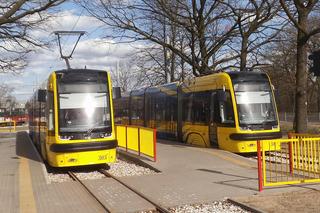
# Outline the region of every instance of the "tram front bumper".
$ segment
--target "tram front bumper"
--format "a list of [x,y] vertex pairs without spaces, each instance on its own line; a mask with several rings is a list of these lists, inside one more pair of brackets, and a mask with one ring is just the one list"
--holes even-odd
[[116,148],[118,144],[117,145],[117,140],[110,140],[112,141],[100,142],[87,142],[77,143],[57,144],[52,144],[50,147],[50,151],[57,153],[64,153],[75,152],[94,151],[101,150],[112,149]]
[[248,141],[263,140],[274,139],[281,138],[282,137],[282,133],[280,130],[279,132],[275,132],[259,133],[232,133],[230,136],[231,139],[237,141]]

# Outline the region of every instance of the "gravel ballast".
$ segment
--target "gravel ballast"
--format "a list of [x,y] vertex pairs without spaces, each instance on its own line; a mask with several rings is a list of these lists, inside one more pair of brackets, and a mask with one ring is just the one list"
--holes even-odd
[[203,204],[184,205],[168,209],[172,212],[175,213],[247,213],[250,211],[245,210],[240,207],[233,204],[225,200],[223,201],[216,201],[211,203]]
[[[127,161],[119,159],[114,163],[109,163],[110,169],[109,168],[108,171],[111,175],[113,175],[117,177],[134,176],[148,175],[152,174],[156,174],[156,172],[148,168],[143,167]],[[92,169],[81,169],[81,171],[73,171],[77,177],[81,180],[89,180],[100,179],[105,178],[105,176],[99,172],[95,170],[93,172]],[[48,172],[48,175],[49,183],[60,183],[70,181],[72,181],[72,178],[65,172],[59,172],[51,171],[53,172]]]

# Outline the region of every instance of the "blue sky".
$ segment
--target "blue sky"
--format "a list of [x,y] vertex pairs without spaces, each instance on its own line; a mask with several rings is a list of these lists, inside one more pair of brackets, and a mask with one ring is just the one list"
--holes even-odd
[[[60,6],[61,11],[57,14],[58,17],[48,23],[48,27],[43,31],[38,31],[32,32],[38,37],[54,39],[56,38],[52,32],[59,30],[80,30],[88,32],[81,39],[70,62],[72,68],[81,68],[85,67],[93,69],[114,70],[118,61],[130,57],[134,51],[135,47],[131,44],[115,44],[114,41],[103,38],[103,24],[91,17],[87,16],[83,9],[72,3],[66,3]],[[38,50],[28,56],[28,66],[23,69],[21,74],[17,75],[9,74],[0,74],[0,82],[4,82],[14,87],[15,91],[13,93],[18,100],[23,102],[29,99],[33,92],[49,75],[52,71],[66,68],[65,62],[60,57],[57,43],[54,42],[49,48]],[[71,49],[74,42],[74,39],[70,37],[63,40],[63,44],[66,49]]]

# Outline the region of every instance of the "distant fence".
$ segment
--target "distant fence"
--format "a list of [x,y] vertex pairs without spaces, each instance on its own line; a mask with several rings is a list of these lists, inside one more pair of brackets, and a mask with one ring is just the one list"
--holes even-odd
[[15,132],[16,130],[16,121],[12,120],[14,121],[0,121],[0,132]]
[[[264,186],[276,186],[290,184],[320,182],[320,135],[300,134],[290,134],[288,139],[261,140],[257,142],[258,167],[259,187],[259,191],[262,191]],[[271,147],[276,145],[280,150],[272,150]]]
[[[294,120],[294,113],[288,112],[279,112],[278,115],[279,115],[279,119],[280,121],[293,122]],[[320,122],[320,113],[308,113],[308,122]]]
[[153,158],[154,161],[156,161],[156,130],[154,129],[136,126],[118,125],[116,125],[116,135],[118,142],[118,146],[125,149],[126,151],[130,150],[133,151],[139,155],[143,154],[144,155]]

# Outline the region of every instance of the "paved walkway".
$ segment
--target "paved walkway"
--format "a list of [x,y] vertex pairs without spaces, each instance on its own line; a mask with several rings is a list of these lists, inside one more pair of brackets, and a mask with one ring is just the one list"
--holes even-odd
[[[258,193],[256,162],[240,156],[222,150],[191,147],[178,143],[163,141],[158,141],[157,146],[158,154],[156,163],[145,159],[141,160],[161,171],[159,174],[120,178],[164,207],[173,207],[178,205],[210,202],[227,198],[257,198],[263,196],[270,196],[281,193],[288,193],[305,189],[318,189],[320,185],[309,185],[274,188],[265,189],[263,193]],[[26,132],[18,132],[16,138],[11,135],[4,137],[0,133],[0,200],[1,212],[74,212],[78,213],[87,212],[104,212],[93,199],[80,187],[74,182],[48,184],[46,178],[46,171]],[[117,195],[117,189],[111,182],[106,183],[101,180],[86,181],[90,187],[97,189],[99,196],[107,202],[112,201],[115,212],[139,211],[144,204],[133,205],[128,194],[124,200]],[[113,194],[107,189],[113,189]],[[250,204],[260,202],[252,202],[247,200]]]
[[167,141],[158,141],[157,146],[158,155],[156,163],[145,159],[141,160],[161,171],[159,174],[139,177],[127,177],[122,179],[148,195],[154,200],[159,202],[163,205],[169,207],[183,204],[187,204],[209,202],[230,198],[235,199],[240,198],[255,197],[256,195],[265,196],[308,189],[319,189],[320,186],[316,184],[312,185],[305,185],[285,186],[273,188],[265,188],[263,192],[258,192],[257,166],[256,161],[231,153],[217,149],[200,148],[188,146],[178,143]]

